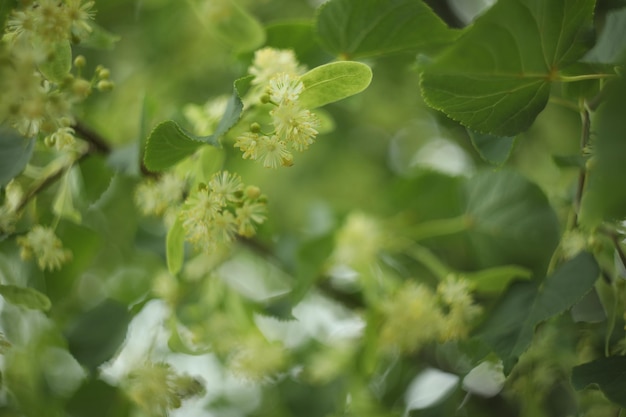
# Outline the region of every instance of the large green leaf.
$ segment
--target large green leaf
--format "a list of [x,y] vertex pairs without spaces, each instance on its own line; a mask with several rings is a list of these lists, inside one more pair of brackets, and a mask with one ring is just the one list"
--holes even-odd
[[70,353],[82,364],[92,371],[96,370],[98,366],[112,357],[126,337],[127,328],[131,318],[130,314],[124,305],[113,300],[107,299],[92,309],[79,316],[77,321],[70,326],[67,332]]
[[600,272],[599,268],[593,256],[587,252],[583,252],[576,257],[563,264],[539,287],[534,283],[519,283],[512,286],[486,321],[479,333],[479,337],[492,347],[503,361],[506,374],[509,372],[519,357],[527,348],[532,340],[535,328],[540,323],[566,310],[582,299],[586,293],[591,290]]
[[0,125],[0,187],[4,186],[14,177],[21,172],[29,161],[32,154],[35,141],[34,139],[26,139],[21,136],[14,130]]
[[269,24],[266,28],[267,37],[265,45],[279,49],[290,49],[294,51],[299,61],[311,65],[316,65],[320,63],[327,62],[329,57],[325,51],[321,48],[315,35],[313,22],[310,20],[290,20]]
[[416,52],[432,51],[436,48],[451,42],[457,37],[458,31],[450,29],[426,4],[419,0],[331,0],[323,5],[318,15],[317,30],[324,47],[335,55],[350,59],[377,56],[405,51]]
[[607,13],[605,24],[596,44],[585,56],[583,60],[586,62],[610,64],[615,64],[620,62],[625,58],[626,48],[626,8],[617,10]]
[[624,394],[626,391],[626,356],[611,356],[580,365],[573,368],[572,373],[572,384],[575,389],[581,390],[589,385],[596,384],[602,391],[606,397],[623,408],[626,408],[626,397]]
[[610,91],[606,101],[598,111],[594,123],[595,139],[593,143],[593,155],[588,164],[588,174],[582,198],[579,220],[583,224],[591,227],[596,226],[604,220],[623,220],[626,216],[626,189],[623,182],[626,175],[626,165],[623,160],[626,153],[626,118],[624,118],[624,108],[626,108],[626,83],[623,79],[610,84]]
[[502,136],[512,136],[526,130],[545,106],[549,98],[551,82],[559,78],[559,71],[580,58],[585,51],[587,29],[590,24],[594,8],[594,0],[504,0],[498,2],[482,16],[478,18],[474,24],[459,40],[423,69],[421,76],[421,85],[423,96],[429,105],[476,131]]
[[465,212],[467,224],[467,233],[474,249],[476,259],[482,268],[510,264],[524,266],[534,271],[536,275],[542,276],[559,239],[559,223],[556,215],[540,188],[514,171],[503,170],[496,172],[481,172],[467,182],[467,199]]
[[342,62],[334,62],[317,67],[302,75],[301,79],[306,89],[300,94],[300,101],[303,106],[309,108],[319,107],[346,98],[362,91],[369,86],[372,78],[372,72],[369,66],[365,64],[357,62],[344,61]]
[[147,139],[144,159],[145,167],[152,171],[162,171],[174,165],[183,159],[193,154],[202,144],[207,144],[220,147],[219,139],[239,121],[243,108],[241,97],[246,93],[250,86],[251,76],[238,79],[234,83],[233,93],[229,99],[226,109],[214,133],[208,136],[198,137],[187,131],[171,120],[163,122],[156,127]]

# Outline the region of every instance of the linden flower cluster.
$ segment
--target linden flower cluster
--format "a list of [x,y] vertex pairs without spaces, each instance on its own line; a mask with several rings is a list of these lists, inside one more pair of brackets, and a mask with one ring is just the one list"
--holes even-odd
[[65,54],[70,41],[76,42],[86,38],[93,31],[90,22],[94,15],[93,9],[94,1],[72,0],[41,0],[36,1],[21,2],[22,7],[13,11],[8,19],[0,48],[0,88],[3,92],[3,98],[0,102],[0,119],[5,121],[25,137],[33,137],[43,132],[46,136],[45,143],[60,150],[73,149],[75,132],[71,127],[74,121],[71,110],[74,104],[85,99],[91,92],[93,84],[101,91],[109,91],[114,85],[109,79],[109,70],[99,67],[91,81],[80,77],[80,71],[85,65],[85,58],[80,56],[75,59],[74,64],[79,76],[50,73],[45,69],[61,54]]
[[208,135],[214,132],[219,122],[226,110],[228,102],[228,96],[221,96],[208,101],[203,105],[187,104],[183,109],[183,113],[186,118],[193,126],[193,130],[196,135]]
[[265,94],[261,98],[261,102],[273,104],[274,108],[269,112],[273,129],[266,133],[262,132],[261,127],[258,123],[253,123],[248,131],[237,137],[234,146],[242,150],[244,159],[251,159],[260,161],[264,167],[275,168],[282,166],[291,166],[293,162],[293,151],[303,152],[314,142],[320,122],[316,115],[301,105],[299,101],[300,94],[304,91],[304,85],[300,79],[299,74],[303,72],[303,68],[296,61],[292,51],[284,51],[266,48],[256,52],[253,66],[249,70],[255,77],[251,84],[259,86],[265,86]]
[[281,50],[269,47],[256,50],[252,66],[249,67],[248,72],[255,77],[251,83],[265,89],[265,87],[274,76],[280,73],[284,73],[296,77],[305,73],[306,67],[299,64],[292,50]]
[[472,322],[477,318],[481,311],[480,307],[474,304],[471,294],[469,283],[465,280],[451,276],[439,284],[436,294],[424,285],[413,282],[407,282],[392,296],[382,304],[381,309],[384,317],[380,335],[380,346],[387,351],[396,349],[404,353],[412,353],[420,349],[423,345],[435,341],[442,342],[461,339],[467,337]]
[[89,23],[96,13],[93,11],[94,1],[72,0],[37,0],[39,1],[25,2],[27,6],[12,13],[7,23],[7,38],[12,41],[20,41],[25,40],[38,43],[45,47],[49,47],[64,40],[80,40],[85,38],[93,31]]
[[378,220],[368,215],[361,212],[353,212],[347,217],[343,226],[338,230],[335,240],[335,247],[332,256],[334,264],[343,265],[356,269],[360,269],[369,265],[376,260],[379,253],[385,246],[386,238],[382,226]]
[[197,248],[207,252],[218,246],[230,244],[237,234],[244,237],[250,237],[254,235],[256,225],[263,223],[266,217],[266,208],[265,199],[258,188],[254,186],[244,187],[240,177],[227,171],[222,171],[213,175],[207,185],[202,185],[187,198],[179,214],[188,241],[192,242]]
[[168,363],[160,363],[148,362],[130,372],[124,384],[126,389],[125,391],[132,401],[147,412],[149,416],[166,416],[170,410],[180,408],[183,400],[204,394],[204,388],[200,381],[190,376],[177,374]]
[[269,343],[261,336],[253,336],[248,338],[245,344],[236,348],[229,361],[230,368],[234,373],[250,380],[259,381],[263,379],[286,369],[288,362],[286,352],[283,346],[279,343]]
[[149,179],[139,184],[135,192],[135,202],[142,214],[147,215],[162,216],[170,209],[176,207],[182,200],[186,184],[185,180],[180,178],[172,173],[166,173],[157,180]]
[[17,238],[17,242],[21,247],[20,257],[25,260],[31,259],[34,256],[40,269],[45,270],[51,270],[60,269],[63,264],[72,259],[72,252],[64,248],[61,241],[55,234],[51,228],[35,225],[31,231],[24,236]]

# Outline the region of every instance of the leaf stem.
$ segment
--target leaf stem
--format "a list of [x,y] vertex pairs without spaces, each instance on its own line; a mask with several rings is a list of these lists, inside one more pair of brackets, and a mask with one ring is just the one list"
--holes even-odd
[[418,224],[408,229],[406,233],[412,239],[416,241],[424,240],[430,238],[445,236],[459,233],[467,230],[469,223],[467,215],[462,215],[457,217],[446,219],[438,219]]
[[575,82],[589,80],[601,79],[605,79],[610,78],[616,76],[616,74],[585,74],[583,75],[569,76],[563,75],[559,75],[555,81],[566,82]]
[[[581,125],[580,148],[581,154],[584,154],[586,148],[589,142],[590,136],[590,117],[588,109],[587,109],[582,101],[580,105]],[[580,211],[584,187],[586,180],[586,167],[582,166],[579,171],[577,186],[574,204],[574,210],[575,214],[574,225],[578,225],[578,215]]]
[[408,248],[406,253],[414,259],[419,262],[434,274],[438,279],[442,280],[455,271],[446,265],[431,251],[425,247],[419,245],[415,245],[409,248]]

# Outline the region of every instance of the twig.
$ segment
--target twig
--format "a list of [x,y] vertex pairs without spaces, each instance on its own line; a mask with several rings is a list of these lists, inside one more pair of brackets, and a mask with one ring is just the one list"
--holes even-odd
[[72,127],[78,136],[85,140],[89,144],[91,149],[95,152],[107,155],[111,153],[112,149],[108,142],[98,133],[88,127],[78,120]]

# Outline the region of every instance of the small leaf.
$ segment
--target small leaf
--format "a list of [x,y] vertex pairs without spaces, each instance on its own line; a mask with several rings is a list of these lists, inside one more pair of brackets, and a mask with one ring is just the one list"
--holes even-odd
[[547,277],[541,288],[534,283],[517,283],[511,286],[498,305],[484,324],[478,336],[491,346],[503,361],[505,374],[509,373],[519,357],[528,347],[532,339],[536,325],[568,309],[581,300],[593,286],[599,275],[600,271],[597,263],[592,255],[586,252],[582,253],[560,266],[551,276]]
[[166,245],[167,266],[170,274],[175,275],[180,271],[184,262],[184,251],[185,231],[179,218],[177,217],[174,223],[167,232]]
[[468,129],[468,133],[472,144],[483,160],[491,164],[499,166],[503,165],[508,159],[513,149],[515,142],[515,137],[502,137],[476,132]]
[[595,0],[552,0],[546,1],[522,0],[499,1],[475,21],[462,37],[433,61],[425,66],[420,79],[423,96],[428,105],[447,114],[451,118],[474,130],[499,136],[513,136],[528,129],[545,106],[549,98],[551,81],[558,79],[558,73],[583,55],[587,47],[587,34],[592,22]]
[[230,0],[222,0],[218,4],[206,6],[196,4],[197,0],[191,2],[197,15],[205,26],[212,34],[235,50],[235,52],[246,52],[254,50],[263,44],[265,40],[265,31],[261,23],[253,16],[235,2]]
[[0,285],[0,295],[8,302],[12,304],[21,306],[30,309],[46,311],[50,309],[51,305],[50,299],[44,294],[32,288],[24,287],[20,287],[12,285]]
[[607,398],[622,408],[626,408],[626,397],[623,392],[626,392],[626,356],[611,356],[580,365],[573,368],[571,381],[573,386],[576,390],[581,390],[592,384],[597,385]]
[[326,64],[315,68],[300,77],[305,87],[300,96],[301,105],[307,108],[312,108],[319,107],[349,97],[362,91],[369,86],[372,78],[372,72],[369,66],[365,64],[357,62],[342,61]]
[[193,154],[203,143],[180,127],[176,122],[170,120],[161,123],[154,129],[148,138],[144,158],[145,167],[152,171],[161,171],[166,169],[183,159]]
[[401,52],[430,52],[445,44],[452,42],[458,35],[459,31],[449,29],[443,21],[422,1],[410,0],[332,0],[325,3],[320,9],[317,20],[317,31],[324,47],[337,56],[349,59],[378,56]]
[[0,125],[0,187],[4,186],[25,168],[31,157],[35,141],[34,139],[27,139],[20,136],[17,131]]
[[233,85],[233,93],[229,99],[226,109],[215,131],[212,135],[201,137],[192,134],[181,127],[174,121],[165,121],[158,125],[151,133],[146,143],[146,150],[144,156],[145,167],[152,171],[162,171],[174,165],[183,159],[193,154],[202,144],[208,144],[218,147],[220,146],[219,139],[231,129],[240,120],[243,109],[243,104],[241,98],[248,91],[253,76],[247,76],[236,80]]
[[55,82],[61,82],[70,72],[72,64],[72,53],[71,46],[69,41],[57,42],[48,54],[47,59],[39,65],[39,69],[44,76],[49,80]]

